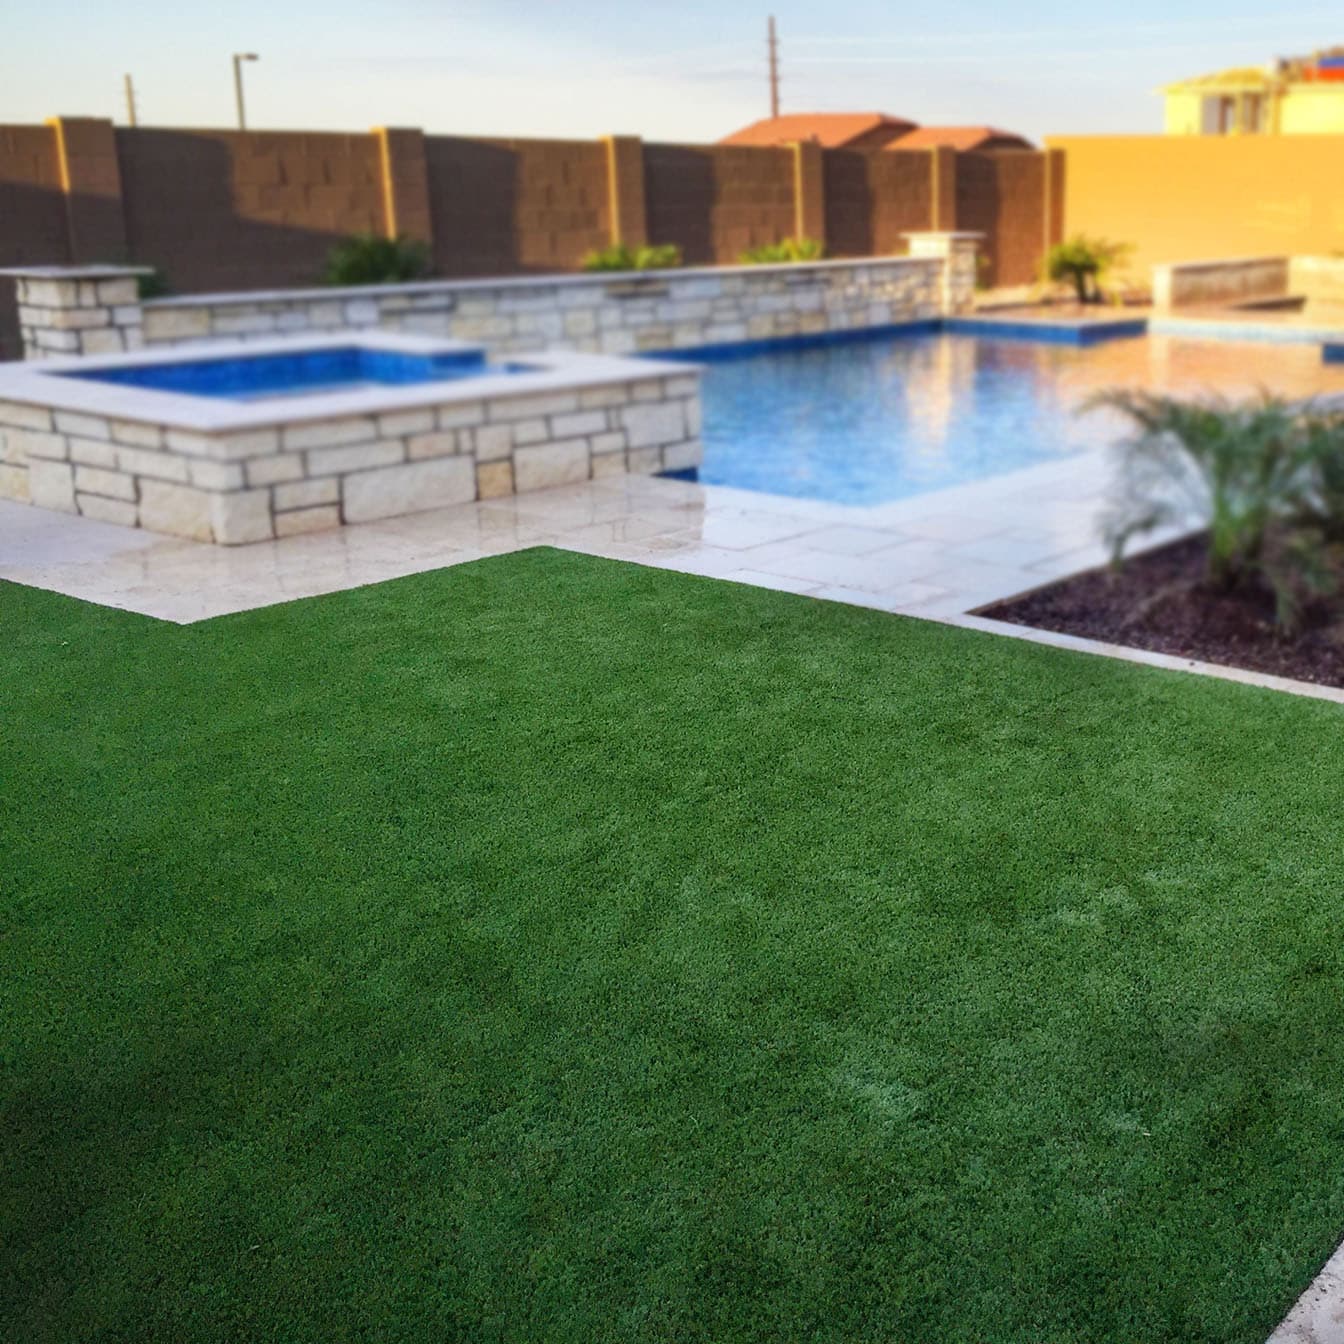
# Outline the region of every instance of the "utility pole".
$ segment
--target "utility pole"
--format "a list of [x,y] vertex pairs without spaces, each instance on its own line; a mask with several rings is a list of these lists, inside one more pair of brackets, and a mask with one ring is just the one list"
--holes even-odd
[[246,131],[246,124],[242,69],[242,62],[256,62],[259,58],[256,53],[235,53],[232,58],[237,110],[238,126],[240,131]]
[[771,14],[768,21],[768,41],[771,118],[777,118],[780,114],[778,47],[778,42],[775,17]]
[[133,79],[131,73],[125,73],[124,78],[124,89],[129,124],[132,128],[138,125],[137,111]]

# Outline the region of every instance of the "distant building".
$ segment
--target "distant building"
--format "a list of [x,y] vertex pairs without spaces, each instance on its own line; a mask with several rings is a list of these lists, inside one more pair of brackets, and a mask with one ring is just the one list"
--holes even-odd
[[867,149],[928,149],[945,146],[959,150],[1033,149],[1034,145],[1023,136],[989,126],[921,127],[913,121],[874,112],[791,114],[757,121],[723,138],[719,143],[733,145],[774,146],[814,140],[825,148]]
[[1194,78],[1164,87],[1166,133],[1174,135],[1211,135],[1344,133],[1344,47],[1304,57],[1280,59],[1267,66],[1235,68]]

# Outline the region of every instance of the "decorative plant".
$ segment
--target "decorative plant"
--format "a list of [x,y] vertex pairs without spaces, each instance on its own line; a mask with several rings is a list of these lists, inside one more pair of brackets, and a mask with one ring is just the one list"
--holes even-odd
[[794,263],[821,260],[824,256],[824,246],[816,240],[807,238],[787,238],[776,243],[758,246],[744,251],[740,256],[740,262],[745,265]]
[[1288,632],[1296,629],[1307,601],[1337,591],[1344,527],[1344,412],[1319,411],[1267,395],[1242,402],[1185,400],[1139,390],[1115,390],[1092,397],[1084,409],[1108,408],[1128,418],[1136,432],[1119,445],[1120,466],[1116,499],[1105,520],[1106,537],[1118,566],[1131,539],[1164,527],[1182,527],[1201,520],[1208,529],[1205,583],[1221,592],[1258,579],[1268,585],[1275,597],[1277,623]]
[[171,289],[165,274],[157,268],[153,268],[150,272],[137,276],[137,290],[139,299],[145,300],[163,297],[171,293]]
[[1079,303],[1101,302],[1102,286],[1107,277],[1126,260],[1133,250],[1132,245],[1079,235],[1050,247],[1043,266],[1049,281],[1072,283]]
[[425,277],[430,270],[430,251],[424,243],[404,237],[391,238],[368,233],[351,236],[337,244],[328,254],[324,275],[326,283],[336,286],[352,286],[411,281]]
[[1305,454],[1308,466],[1307,482],[1298,502],[1297,520],[1300,524],[1317,530],[1328,546],[1344,546],[1344,412],[1309,410],[1302,415]]
[[605,248],[588,253],[583,259],[582,270],[593,272],[617,272],[676,268],[682,265],[682,250],[677,244],[648,245],[633,249],[623,244],[614,244]]

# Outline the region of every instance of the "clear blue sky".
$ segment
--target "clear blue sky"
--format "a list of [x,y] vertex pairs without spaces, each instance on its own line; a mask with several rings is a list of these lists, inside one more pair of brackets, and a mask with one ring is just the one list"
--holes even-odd
[[656,5],[644,0],[380,0],[229,0],[207,6],[196,0],[127,0],[123,3],[15,0],[5,23],[0,122],[28,122],[59,113],[123,117],[122,72],[134,73],[144,125],[225,126],[234,116],[229,56],[236,50],[256,50],[263,59],[247,69],[249,119],[255,127],[364,129],[374,124],[415,125],[441,132],[563,137],[622,132],[664,139],[711,140],[766,112],[764,20],[773,6],[781,33],[785,111],[883,109],[923,122],[990,122],[1027,133],[1158,131],[1162,109],[1154,86],[1188,75],[1344,41],[1344,10],[1307,0],[1276,15],[1252,0],[1141,0],[1105,7],[1053,0],[925,0],[904,4],[862,0],[765,0],[759,7],[734,0],[694,0]]

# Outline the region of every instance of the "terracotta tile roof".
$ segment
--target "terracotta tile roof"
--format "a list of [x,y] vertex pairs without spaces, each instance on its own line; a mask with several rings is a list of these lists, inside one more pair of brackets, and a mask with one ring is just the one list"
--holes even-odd
[[1030,149],[1035,147],[1029,141],[1016,133],[989,126],[927,126],[915,129],[897,138],[887,147],[895,149],[928,149],[938,147],[948,147],[960,151],[969,151],[987,147],[999,148],[1016,147]]
[[858,140],[885,133],[894,138],[914,128],[917,123],[875,112],[863,113],[831,113],[789,114],[757,121],[723,138],[719,144],[766,146],[813,140],[828,148],[844,147]]

